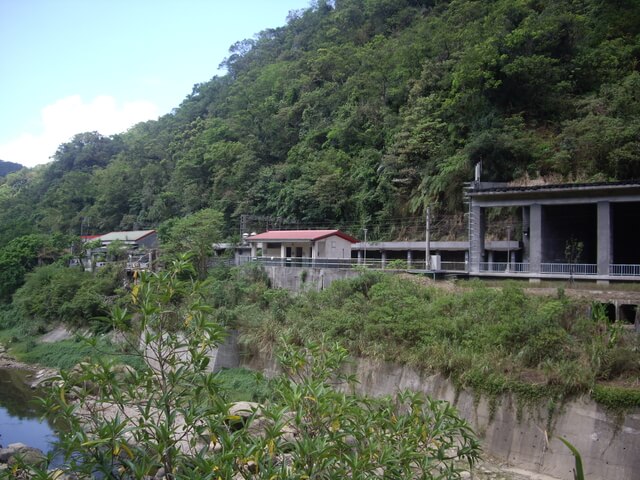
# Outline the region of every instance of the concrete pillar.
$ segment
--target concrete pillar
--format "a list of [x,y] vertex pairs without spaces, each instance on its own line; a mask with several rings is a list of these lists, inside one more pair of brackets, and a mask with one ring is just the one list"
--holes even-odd
[[357,253],[357,264],[361,264],[363,259],[363,252],[360,250],[358,250]]
[[311,249],[311,265],[314,266],[315,266],[316,262],[316,258],[318,257],[318,245],[316,242],[312,242]]
[[542,206],[539,204],[532,204],[529,209],[530,230],[529,237],[529,255],[530,273],[538,274],[541,273],[542,253],[542,242],[543,234],[542,230],[543,226],[542,217]]
[[282,243],[281,246],[281,250],[280,254],[281,262],[280,260],[281,265],[283,265],[285,264],[286,252],[286,247],[284,243]]
[[522,206],[522,216],[523,234],[522,238],[523,246],[523,256],[522,261],[525,263],[529,262],[530,258],[530,206]]
[[254,243],[251,243],[251,257],[253,258],[257,257],[257,245],[254,241]]
[[385,251],[381,251],[381,266],[383,269],[387,266],[386,265],[387,256]]
[[484,254],[485,223],[484,212],[482,208],[472,204],[470,210],[470,219],[469,232],[470,248],[469,252],[470,262],[470,273],[478,273],[480,270],[480,263]]
[[612,262],[612,242],[611,215],[610,202],[605,201],[597,203],[597,271],[598,275],[605,276],[609,276],[609,267]]
[[488,271],[492,271],[493,269],[494,256],[494,252],[492,251],[488,251],[487,254],[488,267]]
[[411,250],[407,250],[406,260],[408,269],[409,268],[411,268],[412,262],[412,252]]

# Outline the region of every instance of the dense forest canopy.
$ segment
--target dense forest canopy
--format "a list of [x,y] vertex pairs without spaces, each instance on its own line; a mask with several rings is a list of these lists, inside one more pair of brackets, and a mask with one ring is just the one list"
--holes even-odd
[[227,73],[198,85],[171,114],[137,125],[123,134],[107,137],[94,132],[80,133],[56,151],[52,164],[18,171],[0,181],[0,248],[23,235],[46,233],[100,233],[112,230],[155,227],[168,220],[208,208],[221,211],[227,235],[237,234],[240,214],[250,214],[295,219],[302,225],[371,226],[422,213],[427,204],[444,214],[463,211],[462,183],[471,179],[473,164],[482,160],[484,179],[507,181],[542,177],[555,181],[620,180],[640,177],[640,6],[636,0],[448,0],[316,0],[310,8],[290,13],[285,27],[266,30],[233,45],[223,65]]

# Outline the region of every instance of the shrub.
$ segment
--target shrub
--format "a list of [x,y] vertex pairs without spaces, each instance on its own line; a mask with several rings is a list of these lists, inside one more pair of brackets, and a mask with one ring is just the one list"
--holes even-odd
[[[346,394],[352,379],[342,373],[347,350],[332,342],[310,343],[302,349],[284,341],[279,357],[284,374],[273,382],[274,401],[242,417],[230,412],[220,381],[231,374],[209,375],[207,351],[221,340],[222,327],[211,322],[210,310],[201,303],[201,295],[177,275],[178,264],[175,270],[143,277],[130,305],[132,312],[115,306],[110,320],[131,340],[132,353],[146,361],[139,370],[117,368],[112,362],[102,360],[81,365],[72,373],[62,372],[47,401],[49,411],[66,424],[59,434],[63,473],[126,479],[156,477],[160,468],[168,478],[315,478],[367,478],[380,473],[389,478],[437,475],[448,479],[460,474],[459,460],[472,464],[479,457],[479,445],[470,427],[449,403],[405,392],[393,398],[369,399]],[[107,404],[116,406],[116,412],[108,413],[102,409]],[[67,401],[67,394],[73,390],[74,404]],[[89,412],[79,419],[78,411]],[[35,472],[45,479],[46,472]]]
[[597,385],[593,387],[592,395],[593,399],[606,407],[617,411],[640,407],[640,390],[636,389],[631,389],[620,387]]

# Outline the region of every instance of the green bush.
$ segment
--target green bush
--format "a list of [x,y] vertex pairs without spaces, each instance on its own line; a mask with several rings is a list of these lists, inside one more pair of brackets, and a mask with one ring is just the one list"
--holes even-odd
[[388,261],[387,267],[388,269],[397,270],[405,270],[409,267],[407,261],[399,259],[396,259],[389,262]]
[[603,360],[598,374],[599,378],[606,380],[613,379],[624,376],[631,376],[640,377],[640,352],[626,348],[616,347],[606,352],[603,356]]
[[263,403],[267,400],[272,398],[273,392],[269,381],[259,373],[241,368],[221,370],[217,377],[226,393],[227,399],[232,402],[245,401],[259,402]]
[[54,368],[69,369],[82,361],[96,361],[101,358],[111,357],[120,359],[122,363],[131,363],[131,358],[122,354],[121,348],[104,339],[94,339],[93,343],[76,336],[75,338],[52,343],[39,343],[34,340],[28,341],[18,346],[13,352],[19,359],[28,363],[33,363]]
[[[245,417],[231,411],[224,390],[225,379],[228,388],[255,387],[240,370],[210,374],[208,353],[223,337],[223,328],[211,320],[211,310],[204,305],[198,287],[182,279],[177,264],[169,271],[142,276],[141,283],[127,308],[114,307],[111,318],[114,328],[131,341],[131,354],[145,361],[139,370],[123,369],[110,360],[97,359],[60,374],[45,402],[48,412],[64,425],[59,434],[62,474],[114,477],[124,479],[149,478],[162,469],[174,478],[369,478],[373,472],[382,472],[389,478],[429,477],[454,478],[479,459],[480,447],[471,428],[449,403],[406,391],[390,398],[368,399],[344,392],[353,390],[353,378],[343,373],[348,351],[334,342],[311,342],[301,348],[288,341],[282,342],[279,357],[283,374],[272,381],[273,399]],[[126,405],[126,411],[78,417],[78,408],[93,412],[97,402],[119,409]],[[34,468],[32,473],[43,479],[48,473]],[[73,392],[73,406],[67,399]]]
[[613,410],[617,410],[617,411],[640,407],[640,390],[613,386],[595,385],[591,395],[595,401]]
[[[285,308],[274,312],[263,294],[260,312],[250,320],[238,316],[247,343],[264,345],[268,339],[275,339],[279,332],[290,331],[297,342],[326,335],[342,344],[353,354],[406,363],[449,376],[457,383],[491,395],[509,391],[528,398],[525,389],[516,386],[525,378],[534,378],[536,391],[545,389],[550,396],[569,396],[589,392],[597,380],[598,371],[607,378],[638,378],[637,347],[624,339],[624,332],[616,327],[586,318],[586,306],[568,298],[530,296],[512,282],[499,289],[489,288],[479,282],[468,282],[454,292],[427,287],[395,275],[368,271],[358,278],[334,282],[323,292],[308,292],[291,298]],[[278,294],[266,293],[268,299]]]
[[59,264],[53,264],[35,269],[32,273],[27,274],[25,284],[14,294],[13,307],[14,313],[24,321],[31,322],[39,321],[49,324],[61,322],[77,326],[84,326],[88,325],[92,317],[105,315],[107,311],[106,297],[113,295],[118,285],[118,276],[111,271],[96,275],[79,269],[68,268]]

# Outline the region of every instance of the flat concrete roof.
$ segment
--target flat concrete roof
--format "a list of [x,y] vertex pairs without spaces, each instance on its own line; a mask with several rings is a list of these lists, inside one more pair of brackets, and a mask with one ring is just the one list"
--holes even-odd
[[466,193],[476,206],[519,206],[535,204],[560,204],[564,205],[571,204],[597,203],[601,201],[620,202],[640,202],[640,181],[635,181],[621,182],[607,182],[541,185],[537,186],[511,186],[505,183],[476,182],[471,184]]

